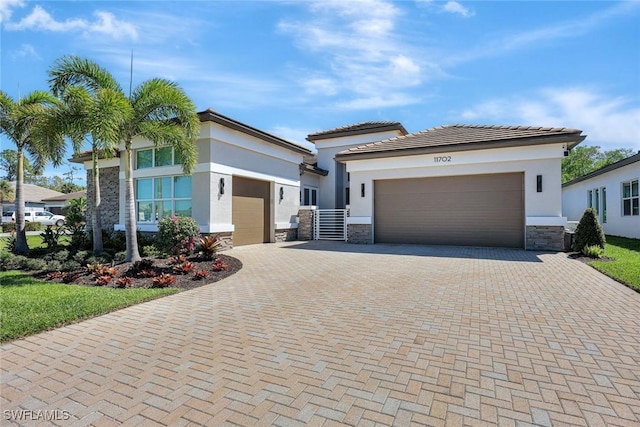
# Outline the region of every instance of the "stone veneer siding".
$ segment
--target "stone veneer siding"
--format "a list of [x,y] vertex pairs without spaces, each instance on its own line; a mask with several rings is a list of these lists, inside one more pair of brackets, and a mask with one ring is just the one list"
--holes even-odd
[[[110,167],[106,168],[101,168],[99,177],[100,181],[101,207],[101,216],[102,228],[105,230],[113,230],[115,224],[119,223],[119,167]],[[92,170],[87,170],[87,229],[92,231],[91,216],[91,208],[94,191],[93,190]]]
[[293,228],[289,228],[291,229],[279,229],[275,230],[275,242],[281,242],[297,240],[298,234],[297,229]]
[[298,219],[297,240],[313,240],[313,209],[300,209],[298,213]]
[[372,235],[372,224],[347,224],[347,239],[348,243],[361,244],[373,244]]
[[564,251],[564,226],[526,226],[526,250],[533,250]]

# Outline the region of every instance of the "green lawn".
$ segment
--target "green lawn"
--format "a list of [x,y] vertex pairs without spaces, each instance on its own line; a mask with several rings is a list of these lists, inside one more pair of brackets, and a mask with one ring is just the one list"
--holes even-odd
[[[27,243],[30,249],[41,248],[39,247],[44,247],[43,241],[42,237],[38,234],[39,235],[27,235]],[[66,245],[70,241],[71,237],[69,235],[65,235],[60,237],[59,244]],[[6,242],[9,237],[0,237],[0,250],[6,249]]]
[[4,342],[68,324],[109,312],[138,303],[178,292],[176,288],[152,289],[118,289],[98,287],[91,287],[44,282],[16,271],[0,272],[0,342]]
[[606,236],[606,241],[605,256],[614,259],[614,261],[593,261],[588,264],[594,268],[618,281],[626,284],[633,289],[640,291],[640,239],[634,239],[612,236]]

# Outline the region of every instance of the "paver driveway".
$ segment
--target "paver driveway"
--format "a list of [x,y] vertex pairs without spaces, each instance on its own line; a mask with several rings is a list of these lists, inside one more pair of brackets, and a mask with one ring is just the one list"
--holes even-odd
[[3,423],[57,413],[59,425],[224,425],[341,425],[552,425],[640,425],[640,295],[564,255],[514,250],[377,245],[361,246],[327,242],[294,243],[240,247],[229,252],[244,262],[244,270],[223,281],[1,346]]

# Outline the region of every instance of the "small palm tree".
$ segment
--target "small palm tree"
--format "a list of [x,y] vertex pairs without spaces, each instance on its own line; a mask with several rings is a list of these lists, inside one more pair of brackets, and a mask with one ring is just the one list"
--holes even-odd
[[25,151],[32,156],[36,169],[40,170],[51,160],[56,167],[62,163],[65,150],[64,136],[46,128],[53,107],[58,106],[58,100],[48,92],[40,91],[35,91],[20,99],[16,102],[3,91],[0,91],[0,133],[5,134],[17,147],[17,166],[15,198],[16,211],[16,243],[14,252],[18,254],[26,254],[29,249],[26,239],[24,214],[25,210],[25,203],[23,191]]
[[3,211],[3,206],[5,202],[9,201],[9,202],[14,200],[15,193],[9,182],[3,179],[0,183],[0,217],[2,217]]
[[91,200],[91,220],[93,240],[93,251],[96,256],[103,252],[101,212],[101,199],[98,160],[101,155],[108,159],[116,155],[120,139],[120,129],[130,114],[130,104],[109,72],[97,66],[92,68],[92,72],[102,83],[100,88],[95,88],[90,85],[82,85],[83,82],[58,84],[54,77],[59,76],[68,65],[68,59],[63,58],[54,63],[50,70],[52,92],[62,100],[62,106],[56,110],[56,116],[54,122],[50,125],[69,137],[73,140],[74,153],[78,153],[86,141],[91,146],[92,160],[92,174],[93,196]]
[[[193,102],[176,83],[163,79],[153,78],[142,83],[134,89],[129,98],[132,113],[120,128],[119,138],[124,144],[124,157],[126,186],[125,203],[126,261],[136,261],[141,259],[137,245],[135,205],[133,180],[132,143],[134,137],[140,136],[151,141],[156,145],[167,144],[173,146],[181,158],[184,173],[189,174],[193,171],[197,157],[195,142],[198,135],[200,123]],[[105,79],[101,68],[92,61],[69,55],[59,60],[50,76],[51,87],[54,92],[61,90],[70,85],[82,85],[90,90],[111,89],[123,93],[122,89],[113,78]]]

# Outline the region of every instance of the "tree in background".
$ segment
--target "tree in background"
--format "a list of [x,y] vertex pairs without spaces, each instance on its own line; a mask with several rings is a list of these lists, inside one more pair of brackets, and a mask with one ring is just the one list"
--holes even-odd
[[58,100],[48,92],[40,91],[35,91],[20,99],[16,102],[4,92],[0,90],[0,132],[8,137],[15,145],[17,149],[16,189],[15,203],[16,207],[16,242],[14,250],[15,254],[26,254],[29,250],[25,230],[25,203],[23,189],[25,152],[30,154],[37,170],[42,170],[50,160],[56,166],[61,164],[65,150],[64,136],[50,130],[46,125],[51,111],[58,104]]
[[602,152],[599,146],[578,146],[572,150],[570,155],[562,160],[562,182],[564,183],[580,177],[608,165],[624,159],[635,154],[634,150],[621,148]]
[[15,194],[13,189],[9,182],[3,179],[0,183],[0,218],[2,217],[3,211],[3,206],[5,202],[13,202]]
[[[4,175],[0,178],[11,182],[16,181],[18,162],[18,151],[11,149],[5,149],[0,152],[0,169],[4,170]],[[23,158],[23,165],[25,178],[30,175],[35,174],[33,166],[28,158]]]
[[[195,141],[199,133],[200,123],[194,104],[182,89],[174,82],[162,79],[155,78],[145,81],[134,88],[128,99],[132,113],[120,129],[120,139],[125,145],[124,157],[126,189],[125,196],[125,215],[126,261],[137,261],[141,259],[138,249],[136,230],[135,200],[132,173],[133,168],[132,155],[132,141],[134,137],[140,136],[151,141],[156,145],[171,145],[182,160],[182,167],[185,174],[191,174],[195,165],[197,155]],[[92,61],[73,56],[69,56],[58,61],[50,73],[51,90],[55,93],[71,85],[80,85],[94,91],[102,89],[112,89],[123,94],[122,88],[116,83],[114,77],[106,78],[104,70]]]

